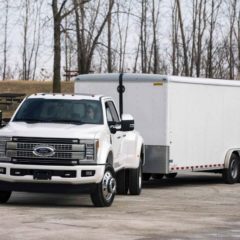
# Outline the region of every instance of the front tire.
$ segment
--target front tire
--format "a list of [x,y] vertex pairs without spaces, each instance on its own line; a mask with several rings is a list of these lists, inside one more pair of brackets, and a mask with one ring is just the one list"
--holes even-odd
[[231,156],[228,168],[223,170],[223,178],[225,182],[225,183],[229,184],[233,184],[238,182],[240,178],[240,160],[238,155],[234,153]]
[[9,199],[11,195],[12,192],[10,191],[0,191],[0,203],[6,203]]
[[136,169],[130,169],[129,172],[129,191],[131,195],[140,195],[142,187],[142,165],[140,161],[139,167]]
[[108,207],[112,205],[116,192],[116,179],[114,170],[111,165],[107,165],[105,169],[104,175],[102,180],[101,182],[97,184],[95,191],[91,193],[91,199],[95,207]]

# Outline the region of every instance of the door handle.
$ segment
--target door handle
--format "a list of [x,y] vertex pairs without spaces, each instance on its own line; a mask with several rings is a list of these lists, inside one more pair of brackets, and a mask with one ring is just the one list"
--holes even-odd
[[117,139],[120,139],[121,137],[122,136],[118,136]]
[[126,137],[126,134],[124,134],[123,137]]

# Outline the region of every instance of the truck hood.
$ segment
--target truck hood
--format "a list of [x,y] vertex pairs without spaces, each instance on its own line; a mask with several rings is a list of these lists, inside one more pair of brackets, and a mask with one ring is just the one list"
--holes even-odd
[[66,124],[46,123],[35,123],[31,124],[22,122],[11,122],[6,126],[0,130],[0,135],[3,136],[15,136],[34,137],[38,137],[63,138],[67,138],[90,139],[94,139],[97,133],[98,133],[104,129],[104,125],[83,124],[83,125]]

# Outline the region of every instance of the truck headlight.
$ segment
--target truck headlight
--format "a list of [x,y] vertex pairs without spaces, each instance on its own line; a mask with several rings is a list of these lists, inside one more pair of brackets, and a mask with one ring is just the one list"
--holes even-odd
[[86,162],[86,163],[90,161],[92,161],[96,162],[97,158],[97,153],[99,145],[99,140],[80,140],[81,145],[82,144],[85,144],[85,158],[84,160],[80,160],[81,163]]
[[11,160],[11,158],[6,156],[6,146],[7,142],[11,141],[13,139],[10,137],[4,136],[0,136],[0,162],[10,162]]

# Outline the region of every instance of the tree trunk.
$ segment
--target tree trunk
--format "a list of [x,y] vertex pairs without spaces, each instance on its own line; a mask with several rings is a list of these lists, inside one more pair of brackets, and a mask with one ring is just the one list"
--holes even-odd
[[229,77],[230,79],[234,79],[234,72],[235,62],[233,50],[233,41],[234,27],[236,15],[236,10],[237,0],[234,0],[231,4],[232,14],[231,12],[230,19],[230,26],[229,43],[229,52],[230,56],[229,63]]
[[239,9],[238,18],[238,38],[237,36],[238,40],[237,39],[238,44],[237,42],[238,48],[238,80],[240,80],[240,11]]
[[187,47],[186,43],[184,30],[182,16],[181,12],[181,8],[179,0],[175,0],[177,1],[178,15],[180,27],[182,40],[183,47],[184,59],[184,66],[185,76],[189,76],[189,72],[188,59]]
[[[111,31],[112,23],[112,15],[110,11],[110,14],[109,14],[107,22],[108,30],[107,36],[108,38],[107,55],[108,56],[107,59],[107,68],[109,73],[113,72],[112,71],[112,45],[111,47],[112,39],[112,32],[111,34],[112,30]],[[109,9],[110,7],[113,0],[109,0]],[[111,11],[111,9],[108,10]]]
[[53,92],[56,93],[60,93],[61,91],[61,18],[60,14],[58,10],[58,1],[56,0],[52,0],[53,22],[54,20],[54,50],[53,69]]
[[8,35],[8,13],[9,7],[8,0],[6,0],[6,9],[5,7],[6,11],[5,15],[4,32],[4,51],[3,49],[4,53],[3,66],[3,74],[2,79],[4,80],[6,79],[6,75],[7,59],[7,49],[8,37],[7,39]]

